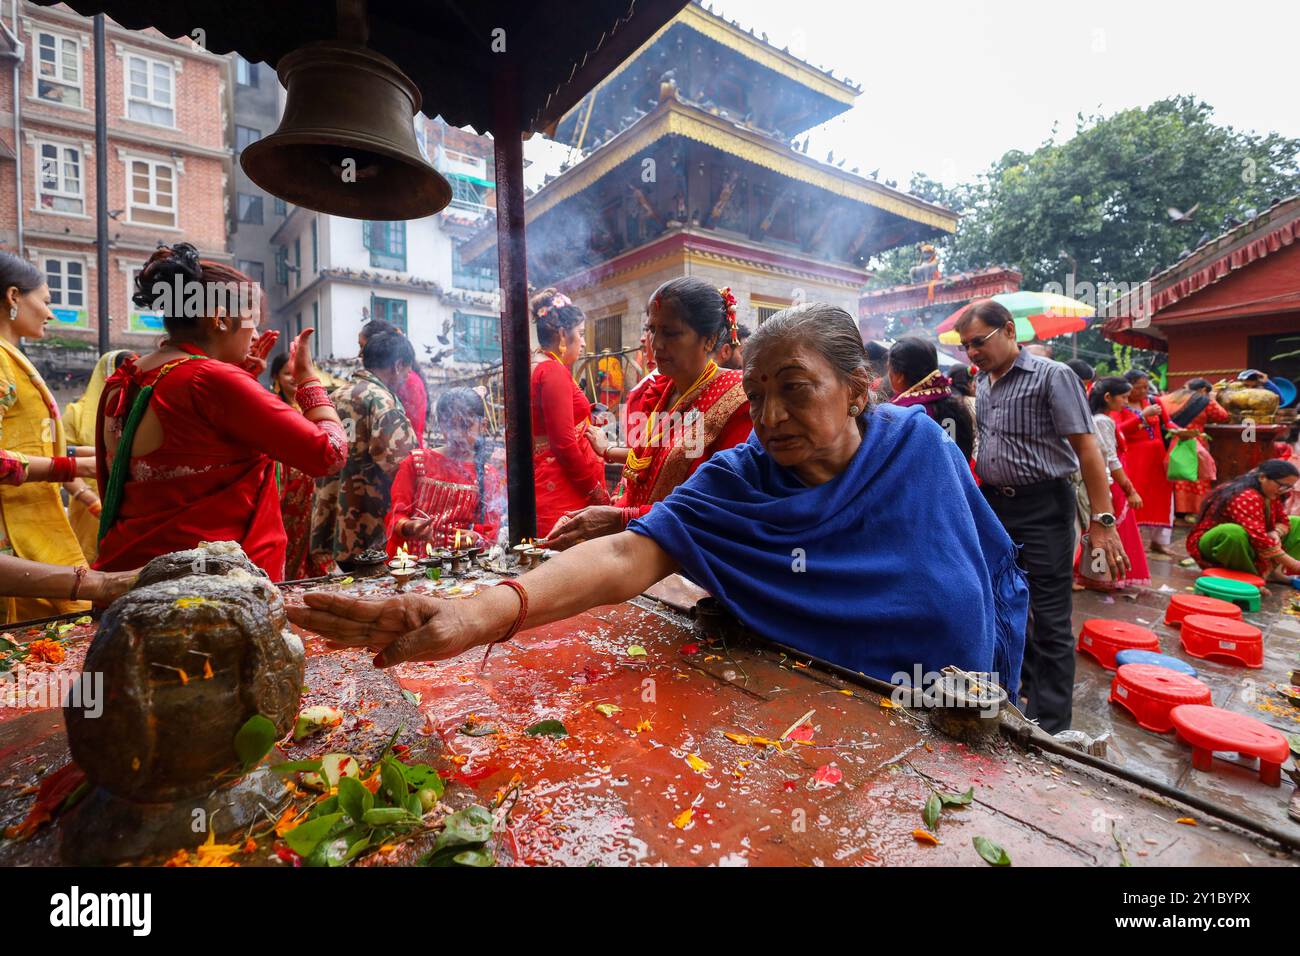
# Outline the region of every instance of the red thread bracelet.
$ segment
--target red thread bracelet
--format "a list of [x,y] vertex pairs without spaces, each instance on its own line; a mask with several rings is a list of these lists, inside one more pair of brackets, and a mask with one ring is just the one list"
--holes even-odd
[[480,672],[485,668],[489,655],[496,644],[509,640],[522,629],[527,616],[529,603],[526,590],[521,583],[513,579],[500,581],[497,586],[506,586],[512,588],[518,595],[520,602],[519,611],[512,625],[504,635],[489,644],[479,668]]

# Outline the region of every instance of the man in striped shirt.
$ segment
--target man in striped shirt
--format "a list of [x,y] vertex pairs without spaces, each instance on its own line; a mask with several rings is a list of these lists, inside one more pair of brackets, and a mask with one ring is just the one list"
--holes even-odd
[[1029,577],[1031,614],[1022,670],[1021,695],[1027,698],[1026,715],[1052,734],[1070,728],[1075,662],[1071,618],[1073,558],[1076,499],[1070,475],[1081,470],[1092,504],[1087,561],[1104,559],[1113,574],[1122,573],[1129,565],[1115,528],[1107,471],[1081,384],[1069,368],[1018,346],[1012,316],[1002,305],[987,299],[972,303],[955,325],[965,351],[980,371],[976,378],[976,416],[980,448],[975,467],[985,497],[1015,543],[1021,547],[1020,562]]

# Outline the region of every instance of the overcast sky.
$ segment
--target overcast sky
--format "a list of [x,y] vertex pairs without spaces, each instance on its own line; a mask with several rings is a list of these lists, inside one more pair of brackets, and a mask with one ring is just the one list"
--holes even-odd
[[[823,160],[828,150],[865,172],[880,168],[880,180],[895,179],[904,188],[915,170],[949,183],[970,179],[1010,148],[1035,149],[1058,123],[1063,137],[1073,132],[1076,113],[1110,113],[1187,92],[1213,105],[1218,123],[1300,138],[1300,102],[1293,73],[1300,22],[1298,0],[1180,0],[933,0],[711,0],[714,11],[768,36],[770,42],[864,86],[852,110],[814,130],[809,154]],[[525,153],[535,164],[525,179],[534,187],[568,150],[530,141]]]

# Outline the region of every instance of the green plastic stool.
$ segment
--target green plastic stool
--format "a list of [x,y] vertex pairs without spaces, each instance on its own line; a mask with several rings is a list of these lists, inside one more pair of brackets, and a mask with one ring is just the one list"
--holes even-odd
[[1194,587],[1196,593],[1232,602],[1246,611],[1255,612],[1259,611],[1261,606],[1261,595],[1259,589],[1254,585],[1230,579],[1204,576],[1196,580]]

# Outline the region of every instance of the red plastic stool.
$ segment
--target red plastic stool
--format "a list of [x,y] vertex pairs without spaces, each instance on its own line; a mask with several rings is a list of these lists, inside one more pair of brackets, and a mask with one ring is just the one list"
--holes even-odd
[[1107,619],[1090,619],[1085,621],[1079,635],[1076,650],[1094,657],[1105,669],[1114,671],[1117,667],[1115,656],[1118,651],[1131,648],[1159,652],[1160,648],[1156,635],[1149,629],[1126,622]]
[[1185,617],[1192,614],[1210,615],[1238,620],[1242,620],[1242,609],[1233,603],[1212,597],[1189,593],[1172,595],[1163,623],[1170,626],[1179,626]]
[[1206,615],[1192,614],[1184,619],[1181,629],[1181,638],[1184,651],[1196,658],[1228,661],[1253,668],[1261,668],[1263,663],[1262,631],[1247,622]]
[[1171,718],[1179,738],[1193,748],[1192,765],[1197,770],[1211,771],[1213,752],[1234,752],[1244,756],[1257,757],[1260,762],[1260,781],[1269,786],[1280,786],[1282,763],[1288,759],[1289,747],[1283,734],[1254,718],[1210,706],[1192,704],[1175,707],[1171,712]]
[[1176,706],[1192,704],[1210,705],[1212,701],[1211,689],[1198,678],[1159,665],[1147,664],[1125,664],[1120,666],[1112,683],[1109,700],[1122,706],[1129,711],[1141,727],[1159,733],[1166,733],[1174,728],[1169,713]]
[[1265,579],[1256,574],[1221,568],[1210,568],[1203,571],[1204,576],[1221,578],[1249,584],[1262,589],[1266,587]]

